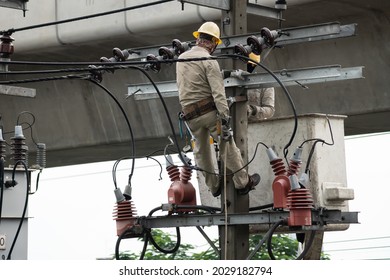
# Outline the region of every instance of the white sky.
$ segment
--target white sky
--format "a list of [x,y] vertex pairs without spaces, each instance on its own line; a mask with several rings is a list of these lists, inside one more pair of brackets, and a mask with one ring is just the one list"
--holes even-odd
[[[113,161],[92,164],[44,169],[41,175],[38,192],[30,197],[29,216],[33,217],[29,221],[28,259],[33,260],[91,260],[113,256],[117,239],[115,222],[112,217],[115,201],[112,173]],[[359,224],[353,224],[347,231],[325,232],[325,251],[330,254],[332,259],[390,259],[390,228],[386,223],[385,208],[390,196],[390,187],[387,178],[388,168],[390,133],[365,137],[345,139],[348,187],[354,189],[355,199],[349,202],[350,211],[359,211]],[[159,180],[160,169],[154,160],[137,161],[133,181],[133,200],[140,216],[148,215],[150,210],[167,202],[167,190],[171,184],[164,168],[162,174],[163,180]],[[208,247],[207,243],[195,228],[182,229],[182,243],[201,245],[203,250]],[[126,184],[131,165],[130,161],[122,161],[118,167],[117,180],[118,186],[123,190]],[[121,250],[141,251],[143,243],[135,239],[122,240]],[[217,227],[211,227],[205,229],[213,240],[217,235]],[[162,161],[163,167],[166,161]]]

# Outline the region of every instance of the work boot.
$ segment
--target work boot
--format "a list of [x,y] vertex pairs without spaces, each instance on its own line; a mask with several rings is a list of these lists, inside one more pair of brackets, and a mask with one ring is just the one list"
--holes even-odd
[[240,189],[237,189],[238,194],[240,195],[244,195],[248,194],[251,190],[253,190],[256,185],[258,185],[261,179],[259,174],[256,173],[250,176],[249,175],[249,180],[247,184],[244,188]]

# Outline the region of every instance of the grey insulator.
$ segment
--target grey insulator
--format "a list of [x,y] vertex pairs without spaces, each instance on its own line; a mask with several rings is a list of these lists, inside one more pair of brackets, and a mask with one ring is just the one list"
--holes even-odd
[[291,159],[292,161],[297,162],[301,162],[302,155],[302,151],[303,151],[302,147],[298,147],[295,151]]
[[300,187],[298,180],[298,176],[297,178],[296,174],[292,174],[294,175],[289,176],[290,185],[290,189],[293,190],[299,189]]
[[125,201],[125,197],[124,196],[119,188],[116,188],[114,191],[117,203],[119,203]]
[[269,159],[270,161],[271,162],[277,159],[279,159],[279,158],[275,152],[274,152],[272,148],[268,148],[266,151]]

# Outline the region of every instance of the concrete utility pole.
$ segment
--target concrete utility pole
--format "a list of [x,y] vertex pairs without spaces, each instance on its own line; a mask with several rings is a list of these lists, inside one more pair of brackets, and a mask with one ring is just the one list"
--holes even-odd
[[[249,248],[249,225],[235,225],[233,226],[220,226],[219,231],[220,235],[221,259],[244,259],[248,256]],[[221,31],[222,37],[245,34],[247,33],[247,1],[236,1],[230,0],[230,10],[222,13]],[[247,126],[246,102],[237,102],[231,107],[232,125],[234,133],[234,137],[237,147],[241,150],[244,162],[247,162],[248,155]],[[230,176],[227,181],[227,192],[222,194],[222,210],[225,206],[225,198],[227,203],[227,209],[225,209],[227,214],[236,213],[244,213],[249,211],[249,195],[238,196],[234,188],[233,183]],[[224,60],[222,69],[244,69],[245,65],[242,61],[236,60]],[[227,97],[233,96],[237,96],[244,93],[243,90],[237,87],[226,88],[226,93]],[[227,219],[226,223],[230,222]]]

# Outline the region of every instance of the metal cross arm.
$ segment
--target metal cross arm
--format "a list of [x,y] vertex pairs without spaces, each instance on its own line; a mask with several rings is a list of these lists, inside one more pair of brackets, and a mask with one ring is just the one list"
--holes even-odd
[[[275,39],[275,45],[279,47],[292,44],[310,42],[348,37],[356,35],[356,24],[352,24],[342,25],[338,22],[333,22],[327,23],[306,26],[296,27],[275,30],[281,33],[281,36]],[[249,36],[261,36],[261,32],[256,32],[250,34],[230,36],[221,38],[223,43],[217,47],[217,53],[222,49],[234,48],[238,44],[245,44]],[[135,59],[145,58],[150,54],[158,54],[161,46],[149,46],[149,47],[129,49],[131,53],[128,59],[130,60]],[[166,44],[165,47],[170,47],[170,44]],[[195,42],[186,42],[192,44]]]
[[[229,225],[245,225],[243,224],[260,225],[273,224],[283,219],[287,219],[289,215],[289,211],[268,211],[270,212],[248,213],[244,213],[228,214],[227,222],[225,219],[225,213],[215,214],[198,214],[176,215],[144,217],[137,217],[137,223],[145,228],[162,228],[179,227],[202,226],[222,226],[226,224]],[[358,212],[344,212],[337,210],[312,210],[312,216],[313,226],[317,229],[321,226],[327,224],[347,224],[358,223]],[[307,230],[313,229],[308,226],[302,229]],[[290,229],[295,232],[296,228]]]
[[[338,81],[363,78],[363,67],[361,66],[347,68],[343,68],[339,65],[335,65],[329,66],[294,69],[285,69],[274,72],[275,76],[286,86],[300,85],[301,86],[309,84],[318,83]],[[244,80],[233,77],[226,78],[224,81],[225,87],[240,87],[255,88],[278,87],[280,85],[270,73],[253,73],[244,76]],[[158,98],[155,88],[150,84],[140,84],[136,85],[128,85],[128,96],[134,95],[135,100],[145,100]],[[169,81],[156,83],[163,97],[178,97],[178,89],[175,81]]]

